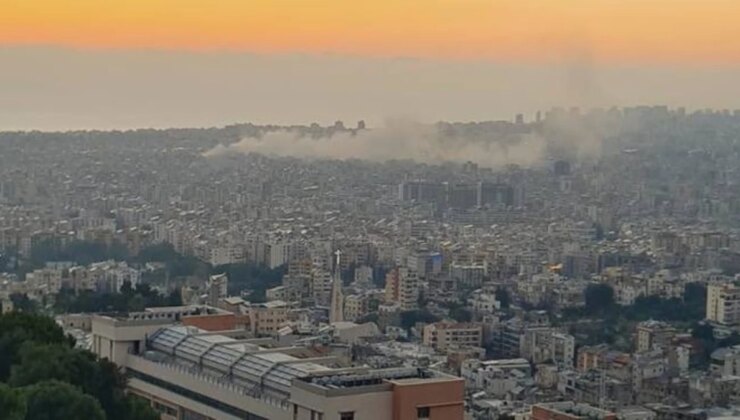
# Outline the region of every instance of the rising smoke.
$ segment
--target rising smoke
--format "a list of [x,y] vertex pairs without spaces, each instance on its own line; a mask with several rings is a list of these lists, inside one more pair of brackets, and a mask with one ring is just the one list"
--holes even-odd
[[[285,156],[309,159],[358,159],[379,162],[391,160],[411,160],[422,163],[437,164],[452,162],[473,162],[483,167],[499,167],[509,164],[531,167],[543,163],[548,153],[548,140],[535,130],[525,133],[485,133],[457,130],[453,133],[442,131],[439,126],[422,124],[405,120],[387,121],[383,127],[355,132],[345,131],[317,138],[297,131],[285,130],[269,132],[260,137],[249,137],[227,146],[220,145],[206,152],[203,156],[210,157],[253,153],[271,156]],[[575,142],[571,147],[580,148]]]

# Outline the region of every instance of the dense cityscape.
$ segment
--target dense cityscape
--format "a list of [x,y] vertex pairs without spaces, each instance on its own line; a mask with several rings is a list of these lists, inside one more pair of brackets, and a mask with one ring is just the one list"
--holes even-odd
[[[92,419],[276,419],[280,420],[713,419],[740,417],[740,112],[646,107],[595,109],[554,109],[505,121],[441,123],[397,131],[338,121],[330,126],[265,126],[246,124],[204,129],[0,133],[0,401],[1,409],[11,414],[17,390],[49,378],[58,381],[29,390],[25,407],[48,394],[73,395]],[[109,393],[101,391],[106,385],[84,382],[83,367],[95,363],[117,383]],[[393,144],[395,136],[415,137],[383,155],[372,153],[373,144]],[[306,142],[320,153],[302,153]]]

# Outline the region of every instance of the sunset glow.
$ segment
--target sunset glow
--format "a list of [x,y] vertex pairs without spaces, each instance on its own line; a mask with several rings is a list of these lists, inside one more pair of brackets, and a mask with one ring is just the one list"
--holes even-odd
[[55,45],[101,49],[115,48],[195,50],[229,50],[268,53],[327,53],[366,56],[401,56],[438,58],[548,60],[574,55],[585,55],[596,60],[614,62],[648,61],[740,63],[740,2],[736,0],[385,0],[362,1],[328,0],[130,0],[109,2],[96,0],[0,0],[0,45]]

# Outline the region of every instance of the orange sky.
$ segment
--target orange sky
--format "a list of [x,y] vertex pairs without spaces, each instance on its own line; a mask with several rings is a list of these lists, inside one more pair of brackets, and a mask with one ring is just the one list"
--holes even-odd
[[648,61],[690,63],[740,63],[740,0],[0,0],[0,45],[46,44],[90,48],[154,48],[194,50],[233,50],[272,53],[294,52],[350,54],[364,56],[401,56],[443,58],[546,60],[585,54],[599,61],[619,62]]

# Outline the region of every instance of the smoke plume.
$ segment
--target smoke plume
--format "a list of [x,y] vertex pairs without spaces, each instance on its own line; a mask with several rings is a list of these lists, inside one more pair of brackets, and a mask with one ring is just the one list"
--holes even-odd
[[546,153],[546,140],[536,133],[518,134],[508,134],[474,135],[445,133],[436,126],[422,124],[403,120],[393,120],[386,123],[384,127],[356,132],[341,132],[328,136],[317,138],[294,131],[286,130],[271,132],[259,138],[253,137],[245,138],[238,142],[227,146],[220,145],[205,153],[206,158],[234,154],[256,153],[271,156],[287,156],[300,158],[331,159],[357,159],[373,161],[404,160],[411,160],[423,163],[437,164],[448,162],[473,162],[485,167],[498,167],[508,164],[515,164],[528,167],[543,161]]

